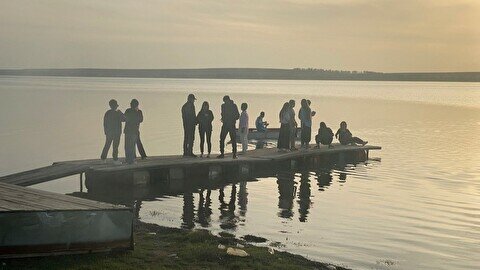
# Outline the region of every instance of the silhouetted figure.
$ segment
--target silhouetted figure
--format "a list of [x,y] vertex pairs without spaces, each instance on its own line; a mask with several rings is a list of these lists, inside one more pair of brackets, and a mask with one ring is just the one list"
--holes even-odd
[[232,101],[228,95],[223,98],[224,102],[221,107],[221,116],[222,126],[220,136],[220,154],[217,158],[224,158],[224,154],[225,142],[226,136],[229,135],[232,144],[232,148],[233,158],[237,158],[236,126],[236,122],[239,118],[240,115],[238,109],[237,105]]
[[320,127],[318,130],[318,134],[315,136],[315,140],[318,148],[319,146],[320,148],[320,144],[324,145],[328,145],[329,148],[334,147],[331,145],[333,140],[334,135],[332,130],[329,127],[325,126],[327,125],[323,122],[320,123]]
[[206,197],[204,197],[204,190],[202,189],[199,193],[199,204],[197,212],[197,219],[198,223],[200,223],[202,227],[208,227],[210,224],[212,211],[211,208],[211,201],[210,194],[211,196],[211,191],[209,188],[206,193]]
[[125,126],[124,130],[125,138],[125,151],[126,161],[128,164],[132,164],[135,162],[136,154],[136,144],[138,140],[140,123],[144,122],[143,121],[143,116],[142,112],[139,108],[139,101],[133,98],[130,104],[130,108],[125,111]]
[[264,121],[265,114],[266,113],[262,111],[258,117],[257,118],[255,122],[256,130],[259,132],[266,132],[269,124],[268,122]]
[[297,133],[297,129],[298,125],[295,119],[296,114],[295,113],[294,109],[295,105],[295,101],[294,100],[290,100],[289,102],[290,108],[289,107],[290,119],[290,150],[293,150],[291,151],[297,150],[295,146],[295,141]]
[[240,136],[242,148],[242,154],[246,153],[248,149],[248,142],[249,122],[249,117],[247,111],[248,106],[246,102],[241,104],[241,109],[242,111],[240,115],[239,126]]
[[205,102],[203,102],[201,110],[198,113],[197,118],[197,122],[199,126],[200,144],[201,157],[202,157],[204,153],[204,149],[205,139],[206,139],[208,151],[207,157],[210,157],[212,145],[211,142],[212,128],[212,124],[214,117],[212,112],[209,108],[209,104],[206,100]]
[[361,144],[362,146],[367,144],[368,142],[361,139],[357,137],[353,137],[351,132],[347,129],[347,124],[344,120],[340,123],[340,127],[338,130],[335,135],[336,139],[338,137],[339,142],[343,145],[347,145],[350,144],[352,145]]
[[105,113],[103,123],[104,127],[104,131],[106,138],[105,144],[103,150],[101,154],[101,159],[105,161],[107,157],[110,146],[113,142],[112,154],[114,162],[118,162],[118,149],[120,141],[122,130],[122,124],[125,120],[125,116],[118,108],[118,104],[116,100],[113,99],[109,101],[110,110]]
[[332,182],[333,178],[331,171],[331,168],[321,168],[320,170],[316,172],[317,178],[318,191],[325,191],[326,187],[330,186]]
[[281,125],[277,144],[277,148],[281,151],[286,151],[291,148],[290,147],[290,131],[291,127],[290,122],[291,115],[290,110],[290,106],[288,102],[285,102],[279,114],[279,120]]
[[147,157],[146,153],[144,149],[143,143],[141,141],[140,136],[140,132],[138,138],[136,145],[137,143],[137,149],[142,159],[146,159]]
[[191,157],[197,157],[193,153],[193,148],[195,128],[197,121],[195,110],[194,102],[196,99],[193,94],[188,94],[187,102],[183,105],[182,110],[182,115],[184,132],[183,153],[184,157],[190,156]]
[[301,102],[301,107],[298,114],[301,124],[301,147],[305,148],[309,148],[311,139],[312,114],[312,112],[306,99],[302,99]]
[[229,199],[228,205],[224,200],[224,189],[223,187],[219,190],[219,194],[220,206],[219,208],[220,212],[219,220],[220,218],[220,227],[223,229],[236,229],[238,220],[235,214],[236,189],[236,185],[232,184],[230,196],[230,201]]

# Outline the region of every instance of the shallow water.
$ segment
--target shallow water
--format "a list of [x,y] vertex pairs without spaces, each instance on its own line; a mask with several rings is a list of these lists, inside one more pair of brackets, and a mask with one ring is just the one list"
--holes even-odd
[[[137,202],[140,220],[167,226],[197,228],[206,227],[215,233],[226,231],[240,236],[251,234],[264,237],[281,249],[304,255],[311,259],[345,265],[357,269],[474,269],[480,267],[477,258],[480,251],[480,83],[288,81],[152,79],[151,79],[27,77],[0,77],[0,139],[4,142],[1,148],[0,176],[49,164],[55,161],[98,157],[103,143],[102,118],[109,98],[116,98],[124,109],[131,98],[138,98],[146,119],[142,126],[142,139],[149,155],[178,154],[181,150],[182,135],[179,111],[188,91],[197,94],[197,109],[203,100],[208,100],[216,117],[214,133],[214,151],[218,152],[219,109],[223,93],[229,93],[237,103],[248,102],[251,125],[261,109],[266,112],[266,119],[276,127],[278,111],[285,100],[292,98],[310,98],[315,111],[314,126],[323,120],[335,130],[341,120],[345,120],[354,134],[384,148],[370,153],[371,160],[356,165],[336,166],[301,172],[281,172],[252,181],[225,185],[225,189],[213,189],[208,197],[207,191],[185,190],[178,194],[161,194]],[[78,176],[34,186],[42,189],[64,193],[79,191]]]

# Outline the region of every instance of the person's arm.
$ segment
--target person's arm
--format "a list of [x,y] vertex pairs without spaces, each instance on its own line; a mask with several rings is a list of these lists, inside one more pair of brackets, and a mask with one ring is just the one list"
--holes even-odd
[[209,111],[209,121],[210,123],[213,122],[214,118],[213,112],[210,110]]
[[139,120],[138,118],[139,123],[142,123],[144,119],[143,116],[143,114],[141,110],[137,111],[139,112]]
[[107,133],[107,127],[108,115],[107,117],[108,112],[107,111],[104,115],[103,125],[104,127],[104,132],[106,136]]
[[337,138],[339,134],[340,130],[339,128],[335,134],[335,138]]

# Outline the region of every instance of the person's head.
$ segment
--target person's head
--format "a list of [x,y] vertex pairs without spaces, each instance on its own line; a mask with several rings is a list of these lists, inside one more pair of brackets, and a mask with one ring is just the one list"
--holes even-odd
[[112,110],[116,110],[119,106],[116,100],[115,99],[111,99],[109,102],[109,105]]
[[194,94],[189,94],[187,98],[187,101],[189,102],[193,102],[197,99],[196,98]]
[[307,107],[308,106],[307,101],[306,99],[302,99],[301,102],[301,106],[303,107]]
[[285,102],[283,106],[282,110],[285,110],[290,108],[290,103],[289,102]]
[[260,117],[263,118],[265,116],[265,112],[262,111],[260,114]]
[[209,110],[209,103],[206,101],[204,101],[202,105],[202,110],[206,111]]
[[130,103],[130,107],[134,109],[137,109],[139,105],[139,103],[137,99],[132,99]]
[[295,100],[291,100],[288,102],[291,108],[294,108],[295,106]]
[[340,128],[342,129],[346,129],[347,127],[347,123],[344,121],[343,120],[340,124]]
[[226,94],[223,98],[224,103],[228,103],[226,102],[230,101],[230,97],[227,95]]
[[246,111],[248,107],[247,103],[242,103],[241,105],[241,109],[242,111]]
[[321,130],[322,129],[327,128],[326,124],[324,123],[326,122],[321,122],[320,125]]

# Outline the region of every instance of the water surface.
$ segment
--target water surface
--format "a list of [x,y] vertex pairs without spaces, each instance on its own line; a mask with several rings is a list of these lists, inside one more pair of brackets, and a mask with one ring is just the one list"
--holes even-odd
[[[214,151],[218,153],[219,111],[222,95],[227,92],[237,103],[248,102],[251,125],[261,109],[266,112],[266,119],[276,126],[278,110],[287,99],[310,98],[315,111],[314,126],[324,121],[335,130],[341,120],[345,120],[354,134],[384,148],[378,152],[371,152],[371,160],[363,163],[329,167],[296,172],[283,171],[251,181],[228,184],[222,189],[204,190],[183,190],[174,194],[158,194],[136,202],[141,220],[167,226],[208,229],[215,233],[225,231],[241,236],[248,234],[264,236],[281,249],[304,255],[311,259],[345,265],[357,269],[474,269],[480,267],[477,258],[480,250],[480,83],[288,81],[93,78],[23,77],[0,77],[0,138],[3,142],[1,149],[0,176],[49,164],[55,161],[98,157],[103,143],[102,117],[110,98],[117,98],[123,110],[132,98],[138,98],[145,117],[141,130],[142,139],[149,155],[179,154],[182,148],[182,138],[180,108],[189,92],[194,92],[198,97],[197,109],[203,100],[208,100],[216,117],[213,135]],[[64,193],[79,191],[77,176],[34,186],[42,189]]]

